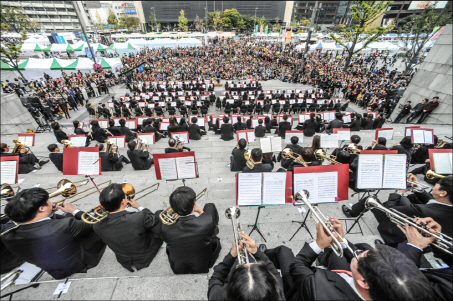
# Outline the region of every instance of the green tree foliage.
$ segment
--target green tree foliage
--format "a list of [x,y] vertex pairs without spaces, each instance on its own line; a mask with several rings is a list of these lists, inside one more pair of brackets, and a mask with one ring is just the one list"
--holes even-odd
[[107,23],[111,25],[116,29],[118,29],[118,20],[116,16],[112,10],[110,9],[109,8],[109,13],[107,22],[109,22]]
[[188,21],[186,17],[185,18],[184,10],[181,10],[180,12],[180,16],[178,18],[178,25],[181,29],[184,32],[188,31]]
[[310,26],[310,20],[307,19],[303,19],[299,21],[299,26],[308,27]]
[[257,20],[257,25],[258,23],[259,27],[262,25],[264,29],[267,24],[268,26],[268,23],[264,16],[261,16],[263,17]]
[[[345,25],[340,25],[342,32],[346,39],[345,43],[339,39],[332,33],[330,35],[337,43],[343,46],[348,54],[348,56],[345,62],[344,71],[348,71],[349,63],[353,55],[362,49],[367,47],[370,43],[376,41],[379,37],[383,35],[394,27],[394,24],[391,24],[386,27],[374,26],[375,21],[383,15],[387,10],[388,5],[392,4],[392,1],[365,1],[357,1],[357,4],[351,6],[352,13],[351,16],[357,23],[352,31],[347,31]],[[363,42],[363,46],[357,49],[356,50],[356,45]],[[350,47],[346,45],[347,42],[352,42]],[[363,37],[360,35],[365,34]]]
[[156,25],[157,20],[156,19],[155,15],[153,11],[151,11],[149,17],[149,23],[152,27],[154,31],[154,28]]
[[139,20],[137,17],[127,16],[121,16],[119,21],[120,25],[120,27],[125,28],[128,30],[137,29],[139,28],[140,21]]
[[23,9],[19,7],[4,7],[0,5],[1,12],[0,17],[0,24],[6,24],[5,26],[1,25],[4,29],[8,24],[8,29],[13,30],[18,33],[24,30],[30,30],[36,32],[40,27],[37,22],[31,21],[27,15],[25,14]]
[[272,26],[273,31],[279,32],[281,28],[281,25],[279,24],[280,20],[278,17],[276,17],[274,22],[275,22]]
[[96,21],[96,25],[99,30],[102,30],[103,28],[102,21],[100,15],[98,11],[96,11],[95,15]]
[[[1,61],[6,64],[18,71],[22,78],[26,79],[19,69],[18,67],[20,59],[19,56],[21,52],[21,48],[24,42],[27,38],[26,33],[27,35],[27,30],[23,30],[21,33],[20,41],[18,44],[10,42],[6,42],[3,46],[0,46]],[[2,30],[6,27],[2,25]]]
[[237,10],[233,8],[234,9],[228,9],[224,10],[222,18],[223,27],[226,29],[233,29],[233,28],[237,29],[241,29],[245,28],[245,22],[242,16]]
[[216,30],[221,30],[223,27],[222,19],[220,10],[213,13],[212,25],[215,31]]
[[[403,73],[405,76],[420,54],[426,43],[430,40],[431,36],[439,31],[441,27],[452,22],[452,18],[449,12],[450,9],[447,7],[439,12],[435,12],[433,3],[431,4],[419,14],[413,14],[403,19],[399,24],[398,30],[400,34],[404,33],[408,35],[401,38],[402,41],[406,49],[405,54],[406,58],[405,63],[405,69]],[[449,1],[447,5],[451,6],[451,1]]]

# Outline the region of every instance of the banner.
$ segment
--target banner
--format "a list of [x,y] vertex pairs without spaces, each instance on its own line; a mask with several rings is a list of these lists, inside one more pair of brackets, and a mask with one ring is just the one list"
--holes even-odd
[[[92,54],[88,47],[85,47],[85,52],[87,56],[87,58],[91,59],[92,60],[93,58]],[[94,50],[92,46],[91,49],[94,54]]]
[[264,33],[267,34],[268,34],[268,25],[266,25]]
[[260,28],[260,34],[263,34],[263,25],[261,25]]
[[278,38],[279,37],[280,38],[282,34],[282,27],[279,32]]
[[291,41],[292,29],[288,29],[288,31],[286,33],[286,42],[290,42]]
[[258,31],[258,25],[256,25],[255,28],[255,33],[259,32]]
[[287,28],[283,29],[282,34],[281,38],[282,36],[282,40],[280,41],[285,42],[286,36],[286,29]]

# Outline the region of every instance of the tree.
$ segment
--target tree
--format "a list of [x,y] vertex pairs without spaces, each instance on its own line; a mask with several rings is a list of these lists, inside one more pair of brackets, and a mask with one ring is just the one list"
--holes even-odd
[[102,21],[100,15],[98,11],[96,11],[95,15],[96,21],[96,25],[99,30],[102,30],[103,28]]
[[27,15],[25,14],[23,9],[19,7],[4,7],[0,5],[1,12],[0,17],[0,24],[7,24],[9,29],[11,29],[18,33],[24,30],[31,30],[35,33],[40,27],[37,22],[31,21]]
[[[23,30],[20,37],[20,41],[17,45],[16,42],[7,42],[2,46],[0,46],[1,61],[6,64],[18,71],[22,78],[26,79],[19,69],[18,67],[20,59],[19,57],[21,52],[21,48],[24,42],[27,38],[26,33],[27,35],[27,30]],[[2,25],[2,29],[8,28],[2,24]]]
[[[383,15],[387,10],[388,5],[392,4],[392,1],[365,1],[357,1],[357,4],[351,6],[352,13],[351,18],[358,22],[352,31],[347,31],[345,25],[341,24],[340,26],[347,42],[351,42],[351,46],[347,46],[346,43],[337,38],[334,33],[329,34],[336,42],[345,48],[345,50],[348,54],[343,70],[346,72],[348,69],[350,61],[353,55],[368,46],[372,42],[376,41],[379,37],[383,35],[394,27],[393,22],[386,27],[378,26],[374,26],[375,21]],[[358,43],[363,43],[362,47],[355,49]]]
[[178,18],[178,25],[181,29],[184,32],[188,31],[188,21],[186,17],[185,18],[184,10],[181,10],[180,12],[180,16]]
[[116,16],[112,10],[110,9],[109,8],[109,12],[108,21],[107,19],[108,24],[112,25],[115,29],[118,29],[118,20]]
[[151,25],[153,30],[154,30],[154,26],[155,26],[157,21],[155,16],[154,12],[151,11],[149,17],[149,22]]
[[[402,75],[406,75],[410,71],[411,67],[416,61],[420,53],[433,34],[437,33],[441,27],[452,22],[452,18],[448,8],[446,8],[437,13],[434,9],[434,3],[425,8],[422,13],[411,15],[403,19],[399,24],[399,34],[404,33],[407,35],[401,38],[401,39],[406,49],[405,54],[406,58],[405,63],[405,69]],[[450,0],[447,5],[451,5]]]
[[121,16],[119,21],[120,25],[120,27],[125,28],[128,30],[135,29],[137,29],[139,26],[140,22],[138,18],[137,17],[127,16]]
[[223,26],[222,20],[221,13],[220,11],[218,11],[214,12],[214,13],[212,25],[215,31],[216,30],[221,30]]
[[279,32],[281,28],[280,21],[280,20],[277,16],[275,19],[275,23],[272,27],[274,31]]
[[299,26],[305,27],[309,27],[310,25],[310,20],[306,19],[303,19],[299,21]]
[[233,28],[237,29],[241,29],[245,28],[245,22],[242,16],[237,10],[233,8],[234,9],[228,9],[224,10],[222,18],[222,23],[224,28],[229,29],[233,29]]
[[198,15],[196,15],[196,18],[194,20],[194,25],[195,29],[199,31],[203,30],[204,26],[204,24],[203,20],[200,19]]

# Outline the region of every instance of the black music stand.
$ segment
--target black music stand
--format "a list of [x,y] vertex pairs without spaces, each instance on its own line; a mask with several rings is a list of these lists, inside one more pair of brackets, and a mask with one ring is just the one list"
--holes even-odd
[[[360,220],[363,216],[368,210],[366,209],[364,209],[354,221],[352,225],[347,231],[346,234],[357,234],[361,233],[363,237],[363,232],[360,224]],[[374,192],[376,190],[365,190],[362,197],[358,199],[360,200],[359,201],[363,199],[367,194],[367,197],[371,196],[370,192]],[[360,231],[358,232],[350,233],[353,228],[354,228],[356,224],[358,224]],[[361,192],[355,192],[352,196],[356,194],[358,194]],[[339,219],[341,220],[345,220],[346,221],[351,219]],[[377,190],[379,191],[375,194],[376,197],[380,190]],[[346,229],[347,229],[347,224],[345,221]]]
[[260,213],[260,210],[266,206],[258,206],[258,209],[255,222],[253,225],[248,225],[248,227],[252,227],[252,229],[250,233],[249,234],[250,237],[255,229],[262,238],[265,242],[267,242],[260,230],[259,228],[258,221]]
[[290,242],[294,237],[300,230],[303,226],[305,228],[313,240],[313,237],[306,224],[306,221],[311,212],[311,209],[309,209],[303,221],[302,222],[298,221],[291,221],[294,223],[299,223],[300,225],[299,227],[292,236],[289,240]]

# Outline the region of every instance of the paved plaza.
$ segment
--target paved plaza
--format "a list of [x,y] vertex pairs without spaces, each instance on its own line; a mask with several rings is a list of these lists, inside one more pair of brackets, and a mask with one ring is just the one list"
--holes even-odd
[[[173,275],[164,248],[161,249],[149,267],[136,272],[129,272],[118,263],[112,251],[108,247],[99,265],[86,273],[74,274],[70,278],[71,285],[68,292],[60,296],[52,294],[59,284],[66,280],[55,280],[46,273],[39,279],[40,285],[36,288],[30,288],[13,295],[14,300],[49,300],[53,299],[70,300],[167,299],[196,300],[207,299],[208,279],[212,273],[192,275]],[[236,146],[236,140],[225,142],[211,131],[199,141],[192,141],[187,145],[195,154],[198,164],[199,178],[187,180],[186,185],[193,188],[197,194],[207,187],[207,193],[197,202],[200,207],[209,202],[214,203],[219,211],[220,219],[219,225],[222,250],[217,262],[221,262],[232,246],[233,236],[231,221],[224,216],[226,208],[235,205],[235,174],[229,170],[228,165],[232,149]],[[291,203],[279,206],[270,206],[263,209],[259,221],[259,227],[265,238],[268,249],[284,244],[297,254],[305,242],[313,240],[305,229],[300,230],[293,240],[288,240],[300,225],[294,221],[301,221],[304,217]],[[156,183],[160,183],[159,190],[139,200],[139,204],[153,211],[164,209],[169,205],[169,195],[176,188],[183,185],[181,181],[164,182],[156,180],[154,165],[148,171],[134,171],[130,163],[119,172],[106,172],[94,178],[97,184],[108,180],[118,183],[128,182],[134,186],[137,191]],[[82,180],[83,176],[63,176],[50,161],[40,171],[18,176],[23,181],[19,184],[22,189],[33,187],[38,184],[42,187],[56,186],[57,182],[64,178],[74,181]],[[365,242],[374,245],[374,239],[380,238],[377,229],[377,223],[372,214],[367,212],[360,223],[363,234],[350,234],[346,236],[353,243]],[[349,190],[349,199],[337,203],[323,204],[318,207],[327,216],[345,218],[340,208],[344,204],[349,205],[358,201],[358,195],[352,196],[353,191]],[[32,150],[37,156],[48,157],[47,145],[57,142],[52,132],[36,134],[36,143]],[[63,119],[59,122],[65,126],[64,131],[68,134],[73,134],[72,120],[89,121],[85,107],[76,112],[70,112],[72,119]],[[284,83],[279,81],[266,81],[262,83],[263,89],[291,89],[300,88],[304,90],[310,87],[297,84]],[[76,208],[86,211],[99,205],[97,192],[73,204]],[[254,223],[257,208],[241,208],[241,215],[238,220],[248,232],[247,225]],[[394,139],[387,142],[389,146],[398,143],[403,137],[405,124],[387,124],[394,129]],[[113,87],[114,94],[93,98],[92,102],[102,100],[104,103],[114,95],[118,98],[128,92],[123,84]],[[362,139],[361,146],[368,147],[374,139],[375,130],[365,130],[358,133]],[[451,126],[429,126],[441,140],[446,135],[451,137]],[[169,139],[162,139],[154,145],[150,146],[150,153],[163,153]],[[1,135],[1,141],[10,145],[17,135]],[[266,242],[255,231],[251,236],[259,244]],[[381,191],[378,196],[382,201],[386,201],[390,191]],[[312,234],[316,234],[314,224],[308,219],[308,228]],[[311,146],[311,138],[306,137],[300,145]],[[224,113],[211,105],[209,114]],[[363,113],[354,104],[347,109]],[[12,286],[1,293],[3,294],[22,286]],[[250,148],[259,147],[259,141],[250,143]],[[224,90],[223,86],[215,89],[217,95]],[[120,153],[126,155],[127,149],[119,148]],[[89,182],[81,191],[93,185]],[[280,163],[276,163],[274,171],[280,167]],[[267,133],[267,137],[276,135]],[[333,148],[326,151],[331,153]],[[357,227],[351,232],[356,232]],[[418,99],[412,101],[418,103]]]

